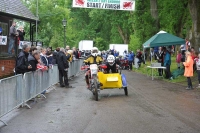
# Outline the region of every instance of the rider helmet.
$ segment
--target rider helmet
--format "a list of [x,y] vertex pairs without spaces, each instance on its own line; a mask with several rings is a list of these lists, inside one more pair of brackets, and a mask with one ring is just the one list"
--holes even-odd
[[91,51],[92,56],[97,56],[98,54],[98,48],[97,47],[93,47]]
[[102,52],[100,50],[99,52],[98,50],[98,54],[100,57]]
[[107,61],[110,66],[113,66],[115,62],[115,57],[113,55],[109,55],[107,58]]

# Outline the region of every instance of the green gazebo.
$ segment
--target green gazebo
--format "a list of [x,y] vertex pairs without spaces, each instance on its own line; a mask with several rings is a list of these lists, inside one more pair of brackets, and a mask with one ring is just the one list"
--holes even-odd
[[143,44],[143,48],[147,48],[161,46],[161,47],[163,46],[178,45],[185,44],[185,40],[183,39],[168,33],[164,31],[161,31],[159,32],[155,35],[152,37],[147,41]]

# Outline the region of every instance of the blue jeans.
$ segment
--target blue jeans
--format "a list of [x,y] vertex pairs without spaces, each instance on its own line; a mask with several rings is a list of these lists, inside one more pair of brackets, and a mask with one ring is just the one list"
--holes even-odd
[[8,54],[12,55],[10,54],[12,54],[12,50],[14,47],[15,39],[10,37],[9,42],[8,50]]

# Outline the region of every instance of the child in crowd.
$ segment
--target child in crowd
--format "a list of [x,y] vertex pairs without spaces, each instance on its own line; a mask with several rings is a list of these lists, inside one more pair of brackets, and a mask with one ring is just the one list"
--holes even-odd
[[196,66],[198,77],[199,84],[197,88],[200,88],[200,52],[198,55],[198,58],[195,58]]
[[182,57],[181,51],[177,51],[177,55],[176,60],[178,69],[180,69],[181,59],[181,55]]

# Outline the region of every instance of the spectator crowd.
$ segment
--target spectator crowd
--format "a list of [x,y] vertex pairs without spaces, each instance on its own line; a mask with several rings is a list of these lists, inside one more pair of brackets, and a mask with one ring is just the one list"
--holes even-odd
[[[186,89],[193,89],[191,78],[196,70],[198,74],[199,85],[198,88],[200,88],[200,56],[191,46],[190,42],[186,39],[186,43],[181,45],[180,48],[173,46],[167,47],[158,47],[150,48],[149,55],[147,53],[145,49],[143,53],[139,48],[136,52],[124,50],[123,55],[119,55],[119,52],[113,49],[112,49],[98,53],[102,58],[105,63],[108,55],[112,55],[116,58],[120,58],[118,59],[123,62],[120,65],[131,70],[134,63],[135,59],[137,59],[136,64],[140,67],[142,63],[145,64],[146,59],[155,60],[167,69],[158,69],[159,76],[163,76],[164,71],[165,73],[165,79],[174,79],[170,69],[171,63],[171,55],[175,53],[175,48],[177,48],[177,53],[176,58],[177,66],[177,70],[184,69],[184,76],[187,78],[188,86]],[[70,50],[70,46],[66,46],[66,48],[57,48],[54,52],[50,47],[46,48],[43,48],[39,46],[35,47],[34,46],[30,47],[29,45],[23,44],[22,51],[18,54],[16,62],[15,73],[18,74],[23,74],[30,71],[35,71],[38,69],[46,70],[50,69],[53,64],[58,64],[60,87],[66,87],[70,88],[71,87],[68,82],[68,73],[69,63],[73,61],[78,59],[83,56],[85,57],[91,54],[90,51],[80,51],[74,47]],[[25,33],[19,33],[23,31],[18,31],[19,35]],[[20,29],[23,30],[22,26]]]
[[43,48],[39,46],[35,47],[35,46],[30,47],[29,45],[25,44],[22,46],[22,50],[18,55],[16,59],[15,74],[23,74],[30,71],[35,71],[38,69],[40,69],[44,71],[52,68],[52,65],[57,64],[58,66],[59,72],[59,76],[60,86],[63,87],[71,88],[72,86],[69,85],[68,78],[68,73],[69,63],[80,58],[80,55],[78,50],[74,47],[73,46],[72,51],[69,46],[66,46],[66,48],[59,48],[58,46],[54,52],[50,47],[46,48]]
[[[178,73],[182,71],[183,71],[183,75],[187,78],[187,83],[188,85],[186,89],[188,90],[193,89],[193,87],[191,79],[194,75],[194,72],[197,72],[199,84],[196,88],[200,88],[200,55],[199,53],[195,51],[194,47],[192,47],[190,43],[186,38],[185,41],[186,43],[181,45],[180,47],[171,46],[167,47],[158,47],[150,48],[149,56],[149,60],[152,61],[154,59],[155,61],[156,59],[159,64],[160,62],[162,67],[163,66],[167,69],[164,69],[165,74],[165,78],[168,79],[172,80],[173,78],[173,74],[172,74],[170,69],[171,67],[171,56],[175,54],[175,48],[177,48],[176,60],[177,66],[177,70],[174,71]],[[158,69],[158,72],[161,77],[163,74],[163,69]],[[145,54],[146,60],[147,58],[146,53]]]
[[[179,46],[158,47],[150,48],[149,53],[148,55],[147,53],[147,49],[142,52],[139,48],[136,52],[136,54],[135,55],[133,51],[126,52],[128,51],[124,50],[123,56],[119,56],[119,52],[113,49],[114,50],[111,49],[107,51],[102,51],[101,55],[104,60],[111,54],[118,58],[127,60],[127,63],[129,70],[132,70],[132,66],[136,62],[139,68],[143,62],[144,65],[147,59],[151,60],[150,61],[154,60],[161,64],[161,67],[165,67],[167,69],[158,69],[158,72],[159,76],[163,76],[165,72],[165,78],[171,80],[172,80],[174,76],[171,72],[171,55],[175,55],[175,51],[177,51],[176,58],[177,68],[176,72],[180,72],[183,71],[183,75],[185,76],[187,80],[188,86],[186,89],[193,89],[191,78],[194,74],[194,72],[197,72],[199,84],[196,88],[200,88],[200,55],[199,53],[195,51],[194,47],[192,47],[188,39],[185,39],[185,44],[182,44],[179,48]],[[133,61],[136,59],[138,60],[135,62]]]

